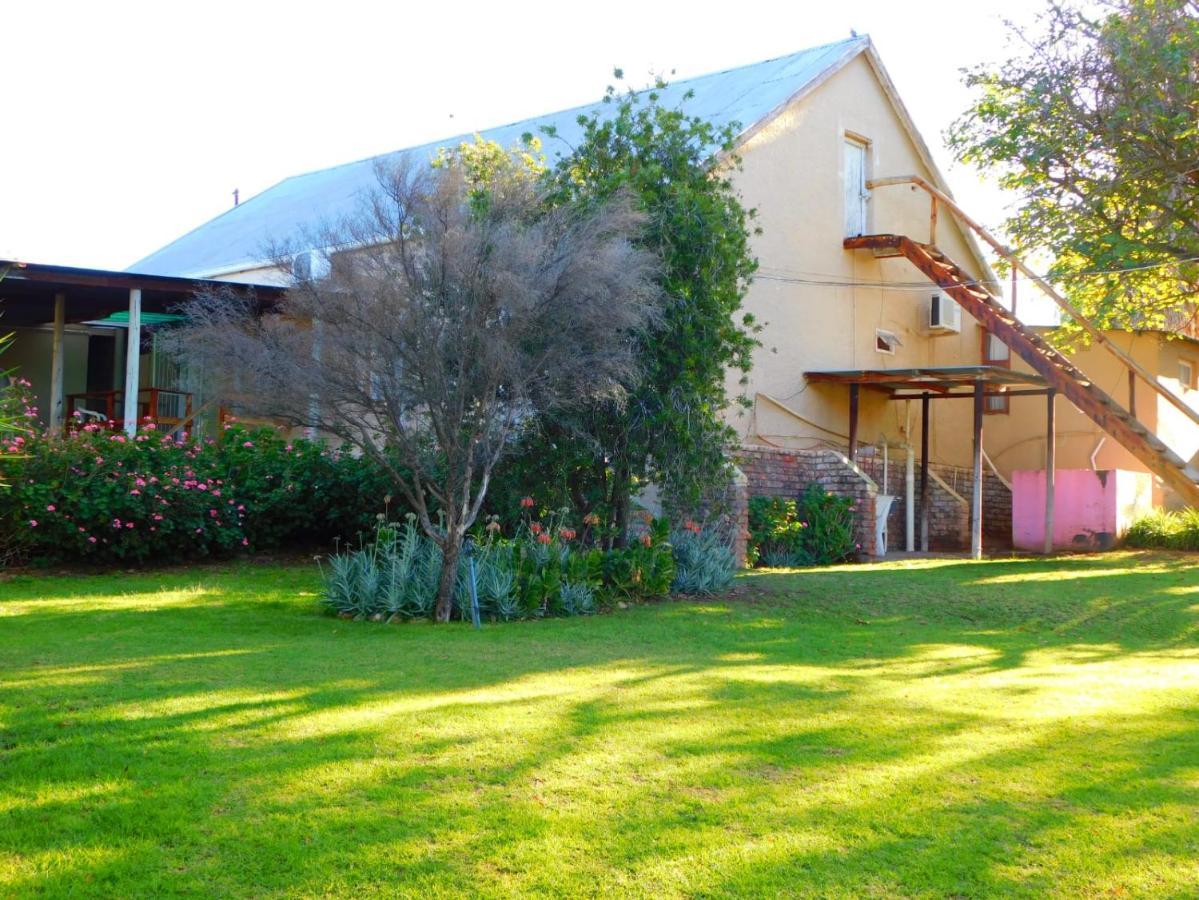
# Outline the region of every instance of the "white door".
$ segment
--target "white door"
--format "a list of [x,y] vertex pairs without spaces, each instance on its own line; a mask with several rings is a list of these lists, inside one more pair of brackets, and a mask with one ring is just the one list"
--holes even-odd
[[867,228],[867,212],[868,192],[866,187],[867,171],[867,144],[847,137],[844,147],[845,236],[858,236],[864,234]]

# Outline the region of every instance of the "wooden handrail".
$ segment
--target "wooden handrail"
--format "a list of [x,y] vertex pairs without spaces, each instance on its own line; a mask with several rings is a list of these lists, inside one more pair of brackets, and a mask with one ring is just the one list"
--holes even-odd
[[931,227],[935,229],[935,212],[937,202],[946,206],[956,218],[983,239],[994,251],[1031,280],[1094,339],[1160,395],[1185,414],[1195,423],[1199,425],[1199,413],[1110,340],[1072,304],[1060,294],[1041,276],[1025,265],[1015,254],[966,213],[951,197],[919,176],[906,175],[867,180],[867,189],[896,185],[909,184],[922,189],[929,194],[934,204]]

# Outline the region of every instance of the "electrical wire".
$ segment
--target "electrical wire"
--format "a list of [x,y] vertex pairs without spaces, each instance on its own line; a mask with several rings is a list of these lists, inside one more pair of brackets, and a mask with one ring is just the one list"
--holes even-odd
[[[832,287],[854,287],[884,289],[902,291],[929,291],[931,281],[860,281],[829,274],[763,266],[754,276],[759,279],[802,285]],[[1199,257],[1189,257],[1158,263],[1104,270],[1090,270],[1059,276],[1056,280],[1065,281],[1125,274],[1179,265],[1192,262],[1199,262]],[[995,283],[977,279],[963,279],[960,283],[965,286],[978,286],[987,287]],[[1030,277],[1024,276],[1016,278],[1017,283],[1023,282],[1035,284],[1036,280]],[[1041,276],[1042,280],[1051,280],[1046,276]]]

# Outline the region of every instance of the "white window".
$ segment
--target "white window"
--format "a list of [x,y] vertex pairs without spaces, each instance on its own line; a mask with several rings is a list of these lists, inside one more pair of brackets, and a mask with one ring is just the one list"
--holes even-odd
[[868,177],[868,145],[865,141],[847,135],[844,142],[844,188],[845,210],[845,236],[860,236],[867,231],[869,194],[866,184]]
[[881,329],[876,329],[876,341],[875,348],[877,352],[894,355],[897,347],[902,346],[902,342],[894,333]]
[[1179,377],[1180,385],[1185,389],[1190,389],[1195,387],[1195,367],[1193,362],[1189,360],[1180,360],[1179,365]]

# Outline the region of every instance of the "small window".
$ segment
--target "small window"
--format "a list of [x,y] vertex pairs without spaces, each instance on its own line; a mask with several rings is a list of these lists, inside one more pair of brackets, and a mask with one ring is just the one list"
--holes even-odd
[[984,407],[984,413],[990,415],[1006,415],[1010,414],[1010,397],[1005,393],[1000,393],[986,393]]
[[1193,362],[1189,360],[1180,360],[1179,365],[1179,381],[1181,386],[1185,389],[1193,389],[1195,386],[1195,366]]
[[893,333],[879,328],[876,332],[876,343],[875,348],[877,352],[894,355],[898,346],[902,346],[900,339]]
[[869,146],[867,141],[846,134],[843,147],[844,156],[845,234],[850,237],[865,234],[867,229],[869,192],[867,185],[869,166]]

